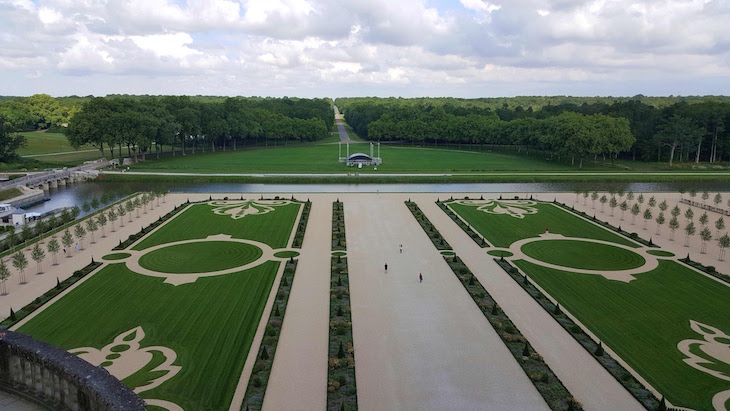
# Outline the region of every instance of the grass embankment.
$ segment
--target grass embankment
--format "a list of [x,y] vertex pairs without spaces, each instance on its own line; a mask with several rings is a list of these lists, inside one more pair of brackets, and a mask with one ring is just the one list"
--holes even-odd
[[[599,276],[578,274],[546,268],[520,260],[514,263],[625,361],[674,405],[696,409],[713,409],[711,401],[713,395],[729,388],[727,382],[694,369],[682,361],[687,357],[678,350],[677,345],[683,339],[704,339],[690,328],[690,319],[715,327],[727,333],[730,322],[730,289],[674,261],[661,261],[658,269],[638,275],[629,283],[611,281]],[[721,361],[712,367],[727,372]]]
[[[175,364],[182,368],[179,373],[156,388],[142,393],[142,397],[169,400],[186,409],[228,409],[233,396],[280,263],[275,261],[268,261],[252,269],[232,274],[198,279],[193,283],[177,286],[164,284],[163,279],[144,276],[128,270],[124,264],[110,264],[18,330],[66,349],[88,346],[100,348],[112,342],[116,336],[138,326],[142,327],[146,335],[142,346],[158,345],[171,348],[178,355]],[[275,246],[287,243],[295,222],[299,204],[277,207],[271,212],[235,220],[229,216],[215,215],[208,204],[194,205],[163,226],[143,242],[147,247],[188,238],[203,238],[211,234],[227,233],[239,238],[254,239]],[[149,364],[143,369],[122,381],[130,387],[142,386],[150,378],[159,377],[148,372],[155,364]]]
[[[503,214],[492,214],[479,210],[477,206],[462,205],[455,202],[446,201],[446,205],[463,218],[493,246],[507,248],[514,242],[526,238],[537,238],[548,229],[550,233],[559,234],[568,237],[589,238],[617,243],[635,248],[640,246],[625,237],[610,232],[586,220],[573,216],[551,204],[539,203],[527,206],[536,210],[535,214],[525,214],[523,218],[518,218]],[[506,199],[503,205],[513,204]]]
[[10,188],[8,189],[0,190],[0,201],[4,201],[10,199],[20,196],[23,193],[17,188]]
[[565,267],[580,269],[599,270],[611,271],[632,269],[640,267],[645,263],[645,259],[640,255],[622,248],[604,244],[572,240],[551,240],[534,242],[523,245],[521,249],[526,255],[544,262]]

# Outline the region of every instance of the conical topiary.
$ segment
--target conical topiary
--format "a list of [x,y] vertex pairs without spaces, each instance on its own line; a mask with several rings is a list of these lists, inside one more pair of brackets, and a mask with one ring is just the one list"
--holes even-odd
[[472,274],[472,276],[470,276],[469,281],[469,285],[472,285],[472,287],[475,283],[474,277],[475,278]]
[[337,316],[343,316],[343,312],[342,305],[339,305],[338,308],[337,312]]
[[524,357],[528,357],[530,354],[529,348],[529,344],[526,342],[524,347],[523,349],[522,356]]
[[269,358],[268,351],[267,353],[266,347],[263,347],[262,354],[261,352],[260,358],[263,360],[268,360]]
[[17,319],[16,315],[13,309],[11,308],[10,312],[10,316],[9,317],[12,321],[16,321]]
[[289,284],[286,276],[282,276],[282,285],[284,286],[288,286]]
[[279,306],[277,303],[275,306],[274,316],[280,316],[280,313]]
[[341,276],[338,276],[337,284],[338,286],[342,286],[342,283]]
[[61,288],[60,282],[58,277],[57,276],[57,281],[56,288],[57,290]]
[[337,356],[339,357],[337,358],[344,358],[345,356],[345,354],[342,342],[340,342]]
[[594,353],[595,356],[599,357],[603,356],[604,352],[604,351],[602,347],[602,342],[599,342],[599,344]]
[[659,404],[656,409],[658,410],[656,411],[665,411],[667,410],[666,401],[663,395],[662,397]]
[[556,303],[556,304],[555,308],[553,312],[556,316],[557,315],[561,314],[561,312],[559,304],[560,303]]
[[498,313],[498,307],[496,303],[495,302],[492,308],[491,313],[493,315],[497,315]]

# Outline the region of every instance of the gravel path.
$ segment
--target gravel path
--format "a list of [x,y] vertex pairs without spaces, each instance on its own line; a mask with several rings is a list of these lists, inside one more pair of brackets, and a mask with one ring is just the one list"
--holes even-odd
[[289,299],[284,321],[263,405],[263,410],[321,410],[326,408],[327,364],[328,358],[330,251],[332,200],[328,198],[316,197],[313,201],[295,278]]
[[418,200],[418,205],[497,302],[514,323],[574,396],[589,410],[642,410],[643,408],[596,360],[506,273],[495,263],[492,258],[470,238],[435,204],[430,196],[424,196]]
[[[403,203],[406,194],[383,196],[359,194],[344,196],[348,247],[358,399],[360,410],[407,409],[446,409],[541,410],[548,409],[547,405]],[[418,281],[418,272],[424,273],[423,284]],[[386,274],[383,266],[387,262],[389,266]],[[399,253],[400,243],[405,249]]]

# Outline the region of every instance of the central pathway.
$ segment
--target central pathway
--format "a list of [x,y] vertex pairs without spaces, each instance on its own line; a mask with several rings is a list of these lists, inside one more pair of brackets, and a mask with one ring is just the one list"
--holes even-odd
[[335,119],[338,130],[341,142],[345,142],[348,143],[352,142],[343,124],[341,119],[342,117],[338,110],[337,106],[334,106],[335,115]]
[[[345,213],[355,352],[358,405],[361,410],[431,409],[548,410],[546,404],[533,385],[405,206],[400,195],[384,196],[360,194],[345,199]],[[419,284],[418,273],[423,272],[424,282]],[[399,243],[404,245],[403,254],[399,253]],[[383,266],[387,262],[389,267],[387,274]]]

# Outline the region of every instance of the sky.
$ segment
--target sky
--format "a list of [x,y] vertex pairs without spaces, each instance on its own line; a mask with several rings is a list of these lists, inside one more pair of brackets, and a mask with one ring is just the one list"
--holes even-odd
[[448,96],[468,98],[531,95],[615,96],[730,95],[730,0],[214,0],[0,0],[0,95],[28,96],[39,92],[53,95],[159,94],[326,97],[363,96]]

